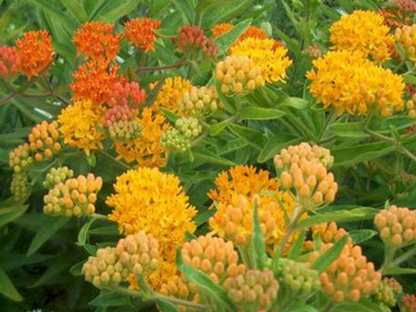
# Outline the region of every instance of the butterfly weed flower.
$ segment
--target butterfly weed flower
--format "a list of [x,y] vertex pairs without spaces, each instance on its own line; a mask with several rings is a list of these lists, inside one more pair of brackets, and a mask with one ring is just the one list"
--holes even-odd
[[113,141],[118,142],[127,143],[135,139],[140,136],[143,127],[139,124],[137,116],[139,111],[125,104],[123,105],[116,105],[108,109],[105,114],[103,126],[107,131],[109,136]]
[[190,91],[186,92],[181,99],[179,103],[180,112],[185,115],[200,118],[204,118],[214,114],[217,110],[223,106],[218,97],[215,87],[197,87],[193,86]]
[[65,183],[66,180],[73,177],[74,176],[74,172],[66,166],[63,167],[53,168],[51,168],[51,169],[46,175],[45,179],[43,183],[43,187],[47,189],[51,189],[57,184],[61,183]]
[[155,47],[154,42],[157,37],[155,31],[161,26],[161,22],[157,20],[153,20],[150,18],[135,18],[125,23],[125,36],[128,42],[135,45],[139,49],[143,49],[146,53],[150,51],[154,51]]
[[15,47],[4,46],[0,46],[0,77],[4,78],[5,80],[9,80],[21,70],[21,60],[20,56]]
[[[183,78],[179,76],[171,77],[164,80],[163,84],[157,95],[155,100],[153,104],[153,108],[157,111],[161,107],[165,108],[174,112],[177,113],[179,112],[179,103],[180,99],[184,96],[184,94],[190,91],[192,86],[190,80]],[[150,85],[150,89],[154,89],[159,82]]]

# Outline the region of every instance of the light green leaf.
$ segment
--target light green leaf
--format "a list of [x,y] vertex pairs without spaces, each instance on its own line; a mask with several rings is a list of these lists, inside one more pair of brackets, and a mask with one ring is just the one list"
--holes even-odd
[[298,237],[297,237],[295,241],[292,245],[287,256],[288,259],[296,260],[299,256],[301,254],[303,246],[304,246],[304,240],[306,236],[306,231],[304,230],[302,230]]
[[78,240],[76,244],[79,246],[84,246],[87,240],[89,232],[89,230],[93,223],[98,219],[95,218],[93,218],[83,225],[78,234]]
[[292,97],[286,97],[282,102],[277,105],[292,107],[298,109],[304,109],[308,107],[309,103],[309,101],[302,98]]
[[276,109],[272,109],[256,107],[245,107],[241,110],[240,115],[241,119],[248,120],[269,120],[276,119],[280,118],[286,114],[282,111]]
[[368,133],[364,132],[364,124],[361,122],[349,122],[345,123],[335,123],[331,125],[328,127],[328,131],[332,134],[333,134],[337,135],[341,137],[354,138],[364,138],[369,137]]
[[386,269],[383,273],[386,275],[403,275],[416,274],[416,269],[412,268],[390,267],[392,268],[390,268]]
[[353,240],[353,243],[356,245],[368,240],[374,236],[378,234],[378,232],[373,230],[367,229],[362,229],[360,230],[353,230],[348,232],[348,233]]
[[351,165],[362,162],[371,160],[376,159],[389,153],[395,150],[396,147],[392,144],[388,142],[377,142],[373,143],[368,143],[364,144],[345,147],[332,149],[331,152],[334,158],[334,166],[344,166]]
[[68,13],[72,16],[77,20],[79,24],[82,24],[88,21],[88,16],[86,12],[80,2],[76,0],[61,0],[61,1],[66,8]]
[[247,19],[247,20],[240,22],[234,26],[231,30],[214,39],[215,46],[216,45],[219,49],[219,54],[221,54],[225,53],[232,44],[245,32],[250,25],[251,25],[252,21],[251,19]]
[[333,246],[326,251],[314,261],[310,268],[310,269],[315,270],[316,270],[320,273],[324,272],[328,266],[338,258],[342,251],[346,243],[347,243],[348,235],[344,235],[340,240],[336,242]]
[[113,2],[116,6],[117,7],[105,12],[101,11],[98,13],[101,18],[109,22],[113,23],[120,18],[130,13],[138,6],[141,1],[142,0],[128,0],[130,1],[125,1],[120,4],[120,1],[115,1]]
[[266,264],[267,255],[266,250],[265,239],[263,233],[261,229],[258,211],[259,202],[256,200],[252,202],[253,208],[253,231],[252,229],[253,234],[252,239],[252,249],[253,255],[252,255],[255,268],[261,270],[263,270]]
[[302,138],[298,138],[290,140],[289,138],[281,134],[277,134],[277,135],[268,140],[265,146],[264,146],[257,159],[258,162],[261,163],[265,162],[272,158],[284,148],[291,145],[295,145],[303,141],[303,139]]
[[238,164],[234,162],[225,158],[216,156],[214,155],[205,154],[197,152],[195,152],[193,153],[195,160],[195,162],[209,163],[214,164],[226,166],[235,166]]
[[164,299],[160,298],[159,297],[156,301],[157,306],[160,311],[163,312],[179,312],[175,305],[174,305],[168,301]]
[[14,301],[22,301],[23,299],[19,292],[17,291],[12,282],[6,273],[0,267],[0,294],[1,294]]
[[184,24],[192,24],[194,23],[195,15],[195,11],[191,4],[191,1],[187,0],[172,0],[171,2],[174,4],[181,13],[183,18]]

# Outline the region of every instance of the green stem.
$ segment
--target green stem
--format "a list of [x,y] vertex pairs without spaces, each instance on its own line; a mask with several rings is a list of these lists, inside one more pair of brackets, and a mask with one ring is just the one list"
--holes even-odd
[[390,266],[393,267],[399,266],[401,263],[407,260],[415,254],[416,254],[416,246],[413,246],[413,247],[404,253],[393,261]]
[[381,272],[385,272],[388,268],[390,268],[394,258],[396,251],[396,249],[386,246],[385,249],[385,257],[384,262],[380,270]]
[[0,105],[3,104],[16,96],[16,93],[15,92],[11,92],[10,94],[5,97],[1,99],[0,100]]
[[327,302],[327,303],[323,308],[321,311],[322,312],[329,312],[334,306],[335,305],[331,302]]
[[97,213],[94,213],[90,215],[90,218],[95,219],[104,220],[108,220],[108,216]]
[[296,224],[298,221],[303,212],[299,204],[296,204],[290,224],[287,229],[285,236],[284,236],[280,245],[280,248],[282,252],[283,252],[286,245],[290,237],[293,233],[295,229]]
[[321,142],[321,140],[327,129],[330,124],[335,121],[336,118],[338,114],[336,109],[332,109],[330,113],[326,119],[325,123],[318,136],[318,142]]
[[152,71],[157,71],[169,69],[177,68],[182,66],[186,64],[186,63],[185,59],[183,59],[179,61],[168,65],[160,66],[141,67],[137,68],[136,71],[138,73]]
[[120,161],[119,161],[109,154],[102,150],[97,150],[97,154],[98,153],[102,155],[108,159],[113,161],[114,162],[127,169],[132,169],[132,167],[131,166]]

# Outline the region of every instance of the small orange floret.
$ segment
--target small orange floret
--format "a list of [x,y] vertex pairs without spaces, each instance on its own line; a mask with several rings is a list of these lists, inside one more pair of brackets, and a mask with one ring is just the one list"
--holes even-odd
[[21,69],[23,74],[29,78],[33,76],[37,76],[51,64],[53,59],[53,55],[55,51],[51,43],[52,39],[49,34],[45,29],[44,31],[30,31],[25,33],[22,38],[17,40],[16,43],[17,51],[20,56],[21,60]]
[[139,49],[143,49],[146,53],[150,50],[154,51],[155,47],[154,46],[154,40],[158,37],[153,31],[161,26],[161,22],[157,20],[153,20],[149,18],[135,18],[125,24],[125,36],[128,41],[133,44]]

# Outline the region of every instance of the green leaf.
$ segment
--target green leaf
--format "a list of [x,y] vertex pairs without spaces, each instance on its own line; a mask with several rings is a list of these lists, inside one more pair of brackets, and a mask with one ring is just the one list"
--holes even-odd
[[337,135],[341,137],[354,138],[364,138],[369,137],[368,133],[364,132],[364,124],[361,122],[347,122],[343,123],[335,123],[331,125],[328,127],[328,131],[332,134],[333,134]]
[[380,209],[371,208],[367,207],[360,207],[350,210],[343,210],[327,212],[322,213],[318,213],[315,215],[299,221],[296,225],[296,228],[302,228],[311,226],[317,224],[329,222],[333,221],[336,222],[348,222],[364,220],[373,219]]
[[252,4],[253,0],[230,0],[226,1],[221,1],[216,5],[209,7],[201,13],[200,23],[200,27],[204,29],[210,29],[217,24],[230,21],[247,10]]
[[161,298],[158,298],[156,301],[157,306],[160,311],[163,312],[178,312],[180,311],[176,308],[177,307],[165,299]]
[[374,143],[368,143],[364,144],[345,147],[332,149],[331,152],[334,158],[334,166],[342,166],[351,165],[362,162],[371,160],[376,159],[389,153],[395,150],[395,146],[388,142],[376,142]]
[[33,288],[44,285],[49,284],[56,284],[60,282],[61,281],[57,277],[61,272],[65,272],[65,275],[71,266],[74,259],[74,257],[72,256],[65,255],[57,259],[54,259],[48,267],[48,268],[45,272],[34,284],[27,288]]
[[408,84],[416,85],[416,77],[412,75],[402,75],[404,82]]
[[129,306],[130,304],[130,300],[129,296],[127,296],[118,292],[114,291],[101,291],[101,293],[95,298],[91,301],[90,300],[89,305],[97,307],[110,307],[125,306]]
[[416,269],[410,268],[392,267],[391,268],[387,268],[383,273],[385,275],[403,275],[416,274]]
[[181,13],[183,18],[184,24],[193,24],[194,22],[195,15],[195,11],[193,7],[191,5],[191,1],[187,0],[172,0],[171,2],[174,4]]
[[214,39],[215,46],[216,45],[219,49],[219,54],[221,54],[225,53],[232,44],[245,32],[250,25],[251,25],[252,21],[251,19],[247,19],[247,20],[241,22],[237,24],[229,31]]
[[97,13],[101,18],[109,22],[114,23],[119,19],[127,15],[133,11],[138,6],[141,1],[142,0],[130,0],[128,1],[124,1],[124,2],[120,4],[120,1],[116,1],[112,2],[116,7],[111,9],[107,11],[104,14],[104,10]]
[[215,136],[221,133],[229,124],[228,122],[221,122],[216,124],[211,125],[210,124],[209,133],[211,136]]
[[0,208],[0,228],[13,221],[17,219],[22,215],[24,214],[28,207],[28,205],[18,204],[14,205]]
[[260,269],[258,270],[263,270],[266,264],[267,255],[266,250],[265,239],[262,232],[258,212],[258,207],[259,205],[258,200],[254,200],[252,204],[253,204],[253,230],[252,243],[253,261],[255,268]]
[[68,13],[74,17],[78,22],[80,24],[82,24],[88,21],[88,16],[86,12],[80,2],[76,0],[61,0],[61,1],[66,8]]
[[197,161],[203,163],[208,163],[220,165],[225,166],[235,166],[238,164],[234,162],[225,158],[216,156],[214,155],[210,155],[197,152],[194,152],[193,154],[195,159],[195,163]]
[[281,134],[278,134],[267,141],[266,145],[264,146],[257,159],[258,162],[261,163],[265,162],[272,158],[284,148],[291,145],[295,145],[303,141],[303,139],[302,138],[298,138],[294,139],[291,140],[287,137]]
[[296,109],[304,109],[308,107],[309,103],[309,101],[302,98],[294,97],[286,97],[282,102],[277,105],[292,107]]
[[89,230],[89,234],[92,235],[119,235],[118,226],[116,225],[111,225],[107,226],[104,226],[95,228],[91,230]]
[[86,244],[88,236],[89,230],[93,223],[98,219],[94,218],[93,218],[88,221],[88,222],[84,224],[78,234],[78,240],[76,244],[79,246],[83,246]]
[[267,138],[260,132],[251,128],[242,126],[235,124],[229,124],[229,129],[235,134],[239,137],[244,139],[251,145],[261,150],[266,143],[267,142]]
[[313,307],[309,305],[296,305],[290,308],[290,312],[318,312],[318,310]]
[[331,312],[386,312],[382,307],[382,306],[373,302],[366,298],[362,298],[359,303],[353,303],[355,304],[348,303],[344,303],[337,305],[332,309],[331,308]]
[[22,301],[23,299],[19,292],[17,291],[12,282],[8,276],[3,270],[4,269],[0,268],[0,293],[10,299],[14,301]]
[[314,270],[316,270],[320,273],[324,272],[328,266],[332,263],[338,258],[347,242],[348,236],[349,235],[345,235],[330,248],[320,256],[315,261],[311,266],[310,268]]
[[180,118],[179,116],[170,110],[162,107],[160,107],[160,110],[163,114],[169,121],[174,122]]
[[296,260],[299,256],[301,254],[304,242],[305,237],[306,235],[306,231],[304,230],[303,229],[291,247],[287,256],[288,259]]
[[71,267],[69,271],[72,275],[77,276],[82,276],[83,274],[83,266],[85,262],[85,260],[84,260],[75,264]]
[[241,119],[246,120],[267,120],[278,119],[285,115],[286,114],[282,111],[276,109],[272,109],[256,107],[245,107],[241,110],[240,115]]
[[362,229],[360,230],[353,230],[348,232],[348,233],[353,240],[353,243],[356,245],[368,240],[374,236],[378,234],[378,232],[373,230],[367,229]]
[[44,243],[48,240],[68,222],[70,218],[62,216],[64,217],[54,218],[52,217],[45,222],[42,227],[38,230],[29,247],[27,254],[29,256],[36,252]]

